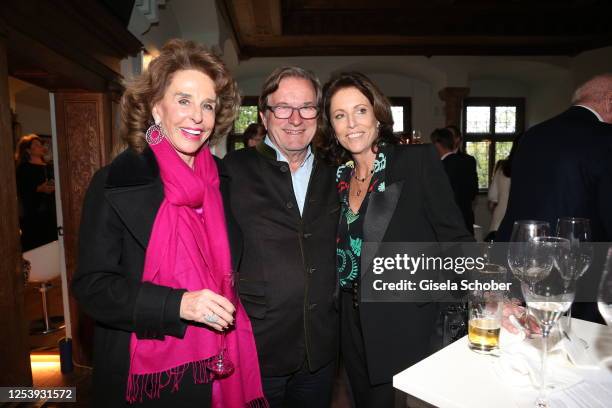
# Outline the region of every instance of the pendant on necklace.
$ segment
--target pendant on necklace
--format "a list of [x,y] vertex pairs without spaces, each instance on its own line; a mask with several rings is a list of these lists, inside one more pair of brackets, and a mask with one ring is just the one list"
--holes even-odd
[[358,196],[359,197],[361,193],[361,190],[359,190],[356,192],[356,196]]

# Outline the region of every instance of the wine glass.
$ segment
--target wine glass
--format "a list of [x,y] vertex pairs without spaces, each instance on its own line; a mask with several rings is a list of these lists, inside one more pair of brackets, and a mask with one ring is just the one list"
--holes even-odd
[[412,130],[412,144],[421,144],[422,140],[421,139],[421,131],[419,130]]
[[[219,353],[215,356],[207,361],[206,366],[213,374],[218,379],[226,378],[234,372],[235,367],[228,355],[226,345],[226,339],[227,329],[220,334],[221,338],[220,342]],[[237,305],[237,295],[235,289],[234,278],[234,274],[230,272],[229,274],[225,274],[222,279],[220,294],[229,300],[232,304]]]
[[[566,217],[564,218],[559,218],[557,222],[557,236],[565,238],[570,241],[570,248],[569,257],[567,260],[567,267],[568,279],[577,279],[583,276],[588,269],[592,262],[593,256],[593,247],[591,243],[591,231],[589,219],[583,218]],[[567,313],[567,331],[571,330],[571,308]]]
[[607,258],[598,291],[598,299],[597,297],[599,311],[606,322],[610,326],[612,326],[612,247],[610,247],[607,254]]
[[527,244],[536,237],[549,235],[550,227],[548,222],[532,220],[520,220],[514,222],[507,254],[507,258],[508,264],[514,276],[524,283],[532,284],[542,279],[550,272],[550,268],[547,269],[537,268],[530,262],[526,256],[528,247]]
[[570,249],[570,242],[566,238],[542,236],[536,237],[527,244],[526,255],[528,262],[537,268],[546,269],[550,267],[551,271],[546,277],[530,284],[523,283],[521,287],[530,314],[534,316],[542,332],[542,348],[541,379],[539,392],[535,406],[539,408],[545,408],[549,406],[547,400],[546,377],[548,346],[548,338],[551,331],[560,316],[570,308],[575,296],[575,285],[576,279],[569,279],[565,276],[567,265],[564,261]]
[[571,269],[568,272],[576,276],[576,279],[582,277],[591,264],[593,257],[593,247],[590,243],[591,239],[591,231],[589,219],[583,218],[559,218],[557,224],[557,236],[570,240],[570,261],[567,266]]

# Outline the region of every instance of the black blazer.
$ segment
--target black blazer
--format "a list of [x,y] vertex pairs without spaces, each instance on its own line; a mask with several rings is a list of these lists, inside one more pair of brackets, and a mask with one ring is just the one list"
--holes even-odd
[[[78,266],[72,281],[72,292],[83,310],[96,321],[93,352],[94,370],[93,378],[95,406],[104,407],[130,406],[125,400],[129,362],[129,345],[131,333],[135,333],[139,338],[162,339],[166,336],[183,337],[187,324],[179,318],[181,297],[185,290],[172,288],[141,282],[146,250],[157,211],[164,197],[158,166],[153,152],[148,148],[140,155],[129,149],[122,153],[108,166],[101,169],[94,175],[84,200],[80,229]],[[237,266],[241,251],[240,231],[232,219],[229,207],[227,181],[221,163],[217,160],[224,200],[233,263]]]
[[473,156],[462,153],[455,153],[447,156],[442,160],[444,168],[447,174],[454,194],[455,200],[460,210],[467,228],[473,235],[474,214],[472,204],[478,192],[478,181],[476,167],[476,162]]
[[315,159],[308,187],[303,213],[300,214],[293,190],[290,170],[287,163],[276,161],[276,152],[263,142],[256,147],[238,150],[227,155],[223,161],[231,178],[230,185],[234,215],[244,235],[244,255],[239,269],[240,279],[239,289],[242,302],[251,320],[263,376],[278,376],[287,375],[300,369],[306,360],[309,369],[314,371],[333,361],[337,355],[338,318],[333,295],[336,287],[336,231],[339,213],[339,204],[335,184],[335,169]]
[[502,241],[509,241],[514,221],[524,219],[531,219],[548,221],[554,230],[558,218],[571,216],[590,218],[594,241],[612,241],[612,125],[600,122],[593,113],[582,107],[574,106],[554,118],[532,127],[525,134],[521,140],[512,162],[512,180],[506,213],[497,233],[497,240]]
[[[431,144],[423,145],[390,146],[385,177],[385,192],[371,192],[364,221],[364,242],[438,242],[473,241],[471,234],[467,231],[453,197],[453,193],[435,148]],[[404,303],[362,302],[359,308],[369,375],[372,385],[392,381],[392,376],[423,359],[432,353],[436,344],[435,334],[439,306],[435,303],[422,304]],[[369,265],[372,260],[363,258],[362,265]]]

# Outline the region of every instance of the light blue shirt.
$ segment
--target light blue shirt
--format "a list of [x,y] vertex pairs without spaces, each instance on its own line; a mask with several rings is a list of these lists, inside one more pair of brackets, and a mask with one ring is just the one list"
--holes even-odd
[[[297,169],[297,170],[291,173],[293,190],[300,213],[302,215],[309,182],[313,167],[314,159],[310,146],[308,146],[306,156],[304,160]],[[277,147],[272,142],[268,136],[265,137],[265,143],[276,151],[277,157],[277,161],[285,162],[289,164],[289,162]]]

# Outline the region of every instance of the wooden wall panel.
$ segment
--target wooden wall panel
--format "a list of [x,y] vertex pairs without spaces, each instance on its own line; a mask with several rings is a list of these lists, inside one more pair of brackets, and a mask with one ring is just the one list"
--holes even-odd
[[[111,108],[109,95],[97,93],[57,93],[55,97],[59,158],[65,251],[67,276],[69,283],[77,267],[78,243],[78,235],[83,199],[94,172],[108,162],[111,144]],[[70,302],[74,358],[79,364],[91,365],[91,350],[93,343],[93,321],[81,313],[75,300],[71,295]]]
[[2,21],[0,21],[0,201],[1,205],[0,218],[0,334],[0,386],[28,386],[32,384],[32,376],[29,357],[29,346],[27,326],[29,322],[24,317],[24,278],[21,268],[21,250],[19,238],[18,211],[14,161],[12,153],[13,149],[12,123],[11,119],[8,87],[7,42],[4,32]]

